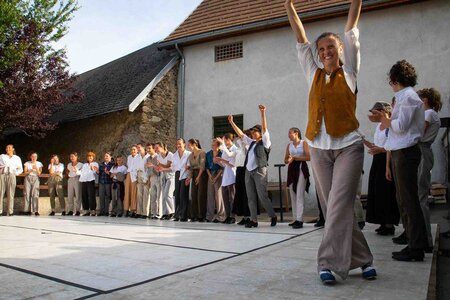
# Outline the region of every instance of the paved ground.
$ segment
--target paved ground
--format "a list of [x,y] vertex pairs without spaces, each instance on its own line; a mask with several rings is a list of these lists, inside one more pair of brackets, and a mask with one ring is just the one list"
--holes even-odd
[[426,299],[432,256],[428,254],[424,263],[405,263],[393,261],[390,253],[401,248],[392,244],[390,237],[381,237],[374,233],[375,226],[366,226],[364,231],[375,257],[375,264],[379,273],[379,279],[370,282],[362,279],[359,270],[353,270],[349,279],[331,287],[323,286],[318,280],[316,270],[316,255],[323,231],[308,223],[304,229],[294,230],[288,227],[286,223],[271,228],[268,223],[260,223],[260,228],[249,230],[236,225],[181,223],[120,218],[94,217],[35,217],[16,216],[12,217],[0,217],[0,283],[0,299],[20,299],[31,298],[54,299],[98,298],[112,299],[147,298],[152,297],[180,299],[234,299],[238,298],[263,299]]

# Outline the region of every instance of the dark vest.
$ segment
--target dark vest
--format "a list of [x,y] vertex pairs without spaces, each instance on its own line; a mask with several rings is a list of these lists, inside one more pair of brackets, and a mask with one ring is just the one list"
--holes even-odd
[[[261,139],[259,142],[254,141],[250,144],[249,149],[254,145],[253,149],[255,156],[256,163],[258,168],[266,167],[268,166],[268,162],[270,150],[270,148],[265,148]],[[248,152],[247,152],[244,165],[245,167],[247,166],[248,158]],[[257,143],[256,144],[256,145],[253,144]]]

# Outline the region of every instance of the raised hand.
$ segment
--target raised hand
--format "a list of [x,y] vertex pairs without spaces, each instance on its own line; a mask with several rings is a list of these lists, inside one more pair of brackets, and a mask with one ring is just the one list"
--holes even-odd
[[234,123],[233,116],[231,115],[228,116],[228,121],[230,124]]
[[265,113],[266,110],[266,106],[262,104],[259,104],[258,107],[261,113]]

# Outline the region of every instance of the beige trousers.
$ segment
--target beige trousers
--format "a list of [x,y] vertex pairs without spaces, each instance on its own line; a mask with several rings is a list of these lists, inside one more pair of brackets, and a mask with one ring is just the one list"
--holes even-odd
[[132,182],[131,179],[131,175],[129,172],[126,177],[125,184],[125,191],[123,204],[123,208],[125,212],[128,211],[133,211],[135,212],[137,208],[137,182]]
[[360,229],[354,216],[354,205],[358,184],[362,171],[364,155],[364,147],[362,142],[357,142],[347,147],[336,150],[323,150],[311,147],[311,158],[313,173],[321,206],[324,212],[326,222],[322,241],[318,251],[318,271],[329,269],[344,279],[348,276],[349,270],[361,267],[373,261],[373,257],[366,240]]
[[14,201],[16,185],[16,176],[13,174],[0,174],[0,214],[4,213],[3,212],[4,200],[5,193],[6,194],[7,204],[8,211],[6,212],[11,216],[14,212]]

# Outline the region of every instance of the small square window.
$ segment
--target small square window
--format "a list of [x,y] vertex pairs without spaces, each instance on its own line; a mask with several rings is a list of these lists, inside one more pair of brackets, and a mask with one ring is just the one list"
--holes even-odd
[[[218,137],[220,137],[227,133],[235,133],[228,121],[228,116],[219,116],[217,117],[213,117],[213,138]],[[240,115],[233,115],[233,118],[235,123],[239,128],[243,129],[243,116],[242,114]]]
[[241,58],[243,57],[243,41],[229,44],[215,46],[215,62],[217,62],[234,59]]

